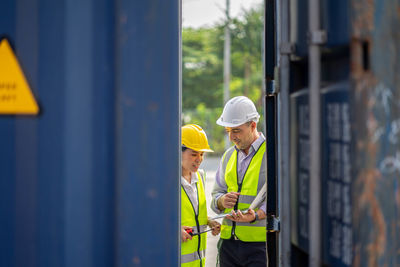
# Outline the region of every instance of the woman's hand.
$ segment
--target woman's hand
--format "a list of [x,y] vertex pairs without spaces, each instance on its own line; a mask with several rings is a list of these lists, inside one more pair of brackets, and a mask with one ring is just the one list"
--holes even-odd
[[248,209],[248,211],[244,214],[239,210],[236,212],[232,210],[230,215],[227,215],[226,218],[236,222],[249,222],[253,221],[256,217],[255,216],[255,211],[252,209]]
[[192,240],[192,236],[186,232],[186,229],[192,229],[191,227],[185,226],[181,226],[181,238],[182,242],[187,242],[187,240]]
[[221,224],[217,221],[213,220],[209,220],[208,222],[208,226],[213,229],[212,232],[213,235],[215,236],[219,234],[221,229]]

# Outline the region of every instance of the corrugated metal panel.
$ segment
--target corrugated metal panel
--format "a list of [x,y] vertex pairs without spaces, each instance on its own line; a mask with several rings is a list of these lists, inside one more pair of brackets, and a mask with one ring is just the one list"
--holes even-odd
[[353,217],[354,223],[355,255],[354,266],[398,266],[400,262],[400,231],[399,218],[400,212],[399,169],[399,133],[400,111],[399,107],[400,75],[400,36],[398,31],[400,24],[400,3],[396,1],[382,1],[352,0],[352,7],[352,40],[352,75],[354,83],[352,112],[354,116],[354,137],[356,141],[355,152],[353,192],[354,207]]
[[326,46],[332,48],[336,46],[343,46],[349,44],[350,36],[350,2],[346,0],[322,0],[322,9],[321,13],[322,23],[322,28],[326,30],[327,36],[327,41]]
[[1,116],[0,121],[0,238],[0,266],[174,266],[178,265],[179,142],[179,1],[160,1],[140,2],[102,0],[98,1],[7,1],[0,2],[0,36],[7,36],[12,45],[41,108],[39,117]]
[[[349,93],[349,82],[339,82],[321,90],[321,127],[322,139],[321,146],[322,150],[321,161],[321,189],[322,193],[321,214],[322,231],[321,235],[322,249],[322,261],[330,266],[351,266],[353,255],[352,250],[351,183],[351,141],[349,103],[348,97]],[[310,233],[309,226],[310,194],[309,175],[310,147],[310,130],[308,90],[305,89],[291,95],[291,199],[292,211],[291,216],[292,228],[291,242],[304,252],[309,254],[309,239]],[[304,266],[305,262],[301,261],[294,263],[294,266]],[[292,261],[299,261],[298,257]],[[319,218],[310,218],[314,221]]]
[[117,258],[119,266],[159,266],[178,266],[178,239],[179,175],[179,167],[178,156],[180,152],[179,127],[179,50],[179,16],[178,1],[137,1],[121,0],[117,6],[116,14],[117,20],[117,47],[116,68],[121,71],[117,78],[117,124],[116,128],[117,170],[117,237]]
[[295,44],[295,55],[301,57],[305,57],[308,53],[308,42],[307,38],[308,26],[308,1],[302,0],[291,0],[291,16],[290,20],[291,32],[291,42]]
[[290,173],[291,185],[291,225],[292,229],[291,240],[293,244],[305,252],[309,252],[309,198],[310,194],[309,189],[309,161],[310,155],[309,138],[309,113],[308,90],[305,89],[291,95],[291,115],[290,122],[291,140],[290,144],[291,148],[291,161],[290,165],[291,169]]
[[[0,208],[1,212],[0,221],[0,266],[10,266],[14,263],[15,251],[15,198],[14,194],[15,190],[15,174],[16,170],[15,166],[16,162],[15,161],[16,154],[15,147],[15,120],[10,116],[0,118]],[[6,0],[2,2],[0,12],[0,29],[7,29],[7,32],[0,32],[0,36],[3,38],[6,33],[9,38],[15,38],[15,20],[10,20],[10,15],[15,17],[15,10],[16,8],[14,0]]]
[[[323,47],[328,48],[334,48],[340,46],[344,46],[348,45],[350,38],[350,21],[349,17],[350,11],[350,5],[348,0],[321,0],[321,24],[322,30],[325,30],[327,35],[327,40]],[[296,48],[295,55],[301,57],[305,57],[308,53],[308,1],[300,0],[291,0],[291,42],[296,44]]]
[[322,90],[322,149],[321,169],[322,181],[322,236],[322,254],[323,261],[331,266],[351,266],[353,257],[352,248],[352,214],[351,191],[351,131],[349,105],[349,82],[343,82],[334,84]]

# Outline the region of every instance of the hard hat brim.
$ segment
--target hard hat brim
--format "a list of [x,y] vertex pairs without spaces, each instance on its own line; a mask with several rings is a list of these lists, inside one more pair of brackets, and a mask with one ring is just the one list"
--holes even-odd
[[206,149],[208,148],[200,149],[196,148],[185,145],[184,146],[194,151],[199,152],[215,152],[211,149]]
[[215,152],[213,150],[209,149],[203,149],[199,152]]
[[220,118],[215,122],[219,125],[225,127],[237,127],[246,123],[246,121],[242,123],[237,123],[235,124],[231,123],[222,121]]

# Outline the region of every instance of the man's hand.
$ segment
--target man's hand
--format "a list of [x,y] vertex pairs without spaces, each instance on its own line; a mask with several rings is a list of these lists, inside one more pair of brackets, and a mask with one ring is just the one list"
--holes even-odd
[[233,221],[238,222],[249,222],[253,221],[256,217],[255,215],[255,211],[252,209],[248,209],[248,211],[244,214],[239,210],[236,212],[232,210],[231,215],[227,215],[226,218]]
[[235,192],[229,192],[219,198],[218,201],[218,207],[220,210],[229,209],[234,207],[237,201],[240,194],[241,193]]
[[208,226],[213,229],[212,232],[213,235],[215,236],[219,234],[221,229],[221,224],[217,221],[213,220],[209,220],[208,222]]
[[192,240],[192,236],[185,231],[187,229],[193,229],[190,227],[186,226],[182,226],[181,229],[181,238],[182,242],[186,242],[188,239],[191,240]]

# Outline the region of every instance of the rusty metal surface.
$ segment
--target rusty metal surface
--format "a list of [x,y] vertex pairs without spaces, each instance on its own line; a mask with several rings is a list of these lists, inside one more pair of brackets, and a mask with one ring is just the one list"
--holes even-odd
[[400,266],[400,260],[400,30],[400,1],[396,0],[379,1],[367,0],[352,0],[352,12],[351,73],[353,84],[351,95],[352,103],[352,117],[354,149],[352,196],[353,200],[354,259],[353,266]]

